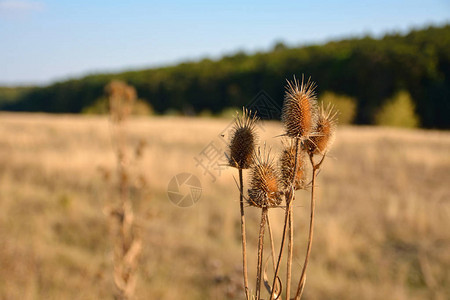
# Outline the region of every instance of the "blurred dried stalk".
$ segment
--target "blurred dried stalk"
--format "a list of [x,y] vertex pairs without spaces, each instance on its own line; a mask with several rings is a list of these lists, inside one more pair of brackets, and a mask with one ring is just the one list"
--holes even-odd
[[[112,130],[112,138],[116,153],[117,164],[118,188],[119,202],[111,205],[108,211],[113,223],[114,245],[114,271],[113,276],[115,285],[117,289],[115,296],[116,299],[129,299],[133,298],[136,282],[136,272],[138,260],[142,246],[142,240],[136,224],[129,192],[131,182],[130,165],[129,157],[127,151],[127,142],[126,121],[131,113],[133,105],[136,99],[136,92],[134,88],[121,81],[113,81],[105,87],[105,91],[108,96],[110,109],[110,119]],[[140,159],[145,143],[143,142],[138,145],[135,151],[135,157]]]

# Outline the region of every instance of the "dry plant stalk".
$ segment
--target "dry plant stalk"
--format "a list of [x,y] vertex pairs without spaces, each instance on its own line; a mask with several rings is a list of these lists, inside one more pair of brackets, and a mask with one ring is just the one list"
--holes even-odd
[[[296,155],[297,152],[295,148],[295,144],[291,140],[284,145],[280,160],[282,176],[282,184],[289,198],[293,197],[291,190],[292,178],[294,178],[294,190],[303,189],[306,184],[305,162],[304,164],[305,157],[304,152],[300,152]],[[286,299],[290,299],[290,291],[292,271],[293,247],[294,228],[293,221],[293,207],[291,204],[290,208],[288,220],[288,253],[286,277]]]
[[250,189],[248,191],[248,202],[250,206],[254,206],[261,209],[261,215],[260,228],[258,242],[257,268],[256,287],[256,299],[260,299],[260,294],[262,278],[262,266],[263,258],[265,223],[267,219],[268,209],[272,207],[277,207],[281,202],[281,194],[278,171],[275,167],[273,161],[270,157],[270,150],[266,152],[265,146],[262,154],[260,150],[253,157],[254,164],[253,164],[252,169]]
[[[129,169],[129,161],[126,151],[126,136],[125,123],[132,110],[133,104],[136,98],[136,92],[134,88],[120,81],[113,81],[104,88],[109,98],[110,112],[110,119],[112,127],[112,138],[116,149],[119,196],[119,203],[112,208],[109,215],[113,220],[115,236],[114,247],[114,271],[113,276],[115,285],[117,289],[115,299],[130,299],[133,297],[136,283],[136,270],[139,256],[142,246],[142,240],[135,225],[133,210],[129,194],[130,178]],[[141,155],[143,145],[140,144],[136,150],[136,156]]]
[[[305,147],[308,153],[313,171],[312,170],[311,193],[311,199],[310,218],[309,231],[307,249],[301,275],[299,281],[296,294],[295,299],[301,299],[304,289],[306,278],[306,271],[310,256],[313,238],[313,234],[315,214],[315,182],[317,174],[326,156],[327,151],[329,150],[334,140],[337,122],[336,117],[337,113],[330,104],[325,110],[322,104],[320,111],[319,117],[316,124],[315,135],[306,143]],[[321,154],[322,156],[321,160],[317,163],[314,162],[313,154]]]
[[[285,187],[286,210],[280,250],[276,267],[272,286],[275,286],[277,279],[288,227],[289,231],[288,252],[286,282],[286,299],[290,298],[291,271],[293,251],[293,208],[292,204],[295,197],[295,190],[301,186],[297,185],[297,181],[301,182],[298,177],[299,168],[301,170],[299,159],[299,144],[309,139],[313,133],[317,118],[317,99],[314,91],[315,87],[315,83],[310,80],[305,82],[303,78],[301,83],[294,78],[293,82],[288,82],[282,112],[282,119],[285,129],[285,135],[293,139],[294,147],[294,151],[287,149],[287,154],[282,156],[282,173],[285,174],[283,180]],[[275,295],[275,289],[272,289],[270,300],[274,299]]]
[[241,228],[242,253],[243,259],[243,275],[245,296],[247,300],[249,299],[248,276],[246,234],[243,188],[243,169],[247,169],[250,168],[252,161],[252,156],[254,151],[257,138],[255,127],[257,121],[257,117],[249,111],[243,108],[242,116],[237,115],[235,121],[231,136],[231,140],[229,144],[229,153],[228,157],[229,165],[238,169],[240,198],[239,202],[240,206]]

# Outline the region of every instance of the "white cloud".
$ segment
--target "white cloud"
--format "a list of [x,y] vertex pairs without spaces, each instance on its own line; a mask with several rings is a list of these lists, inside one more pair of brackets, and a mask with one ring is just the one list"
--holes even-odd
[[20,14],[33,12],[42,11],[44,8],[44,2],[32,1],[10,0],[6,0],[4,1],[0,1],[0,13],[5,14],[13,14],[11,15]]

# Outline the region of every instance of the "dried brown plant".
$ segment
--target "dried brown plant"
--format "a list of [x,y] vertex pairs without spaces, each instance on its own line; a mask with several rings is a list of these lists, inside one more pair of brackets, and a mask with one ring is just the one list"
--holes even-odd
[[[241,222],[243,251],[244,283],[246,299],[249,299],[246,256],[245,223],[243,208],[243,188],[242,169],[250,167],[251,173],[247,201],[249,206],[261,209],[261,218],[259,227],[257,261],[256,283],[255,294],[251,297],[257,300],[261,300],[261,283],[263,279],[270,296],[270,300],[280,299],[283,285],[278,275],[285,245],[287,240],[287,258],[285,290],[285,298],[290,299],[294,242],[294,216],[293,205],[296,190],[305,189],[307,184],[306,174],[307,156],[312,166],[311,207],[310,222],[307,247],[304,264],[298,284],[295,299],[300,299],[304,289],[306,277],[306,271],[311,251],[313,236],[315,209],[315,188],[316,176],[333,141],[336,129],[336,112],[329,104],[325,110],[322,106],[319,110],[314,90],[316,86],[310,79],[305,82],[303,76],[301,83],[294,78],[293,82],[288,81],[282,112],[282,120],[285,131],[282,135],[288,137],[282,143],[283,147],[280,156],[279,163],[276,167],[266,146],[250,155],[256,144],[256,136],[254,132],[256,122],[256,118],[244,110],[242,116],[237,118],[232,133],[228,157],[229,165],[239,169],[239,186],[241,197]],[[280,207],[283,197],[286,203],[283,229],[277,258],[276,256],[272,229],[268,214],[269,208]],[[262,271],[264,248],[264,236],[266,224],[269,230],[272,261],[274,272],[271,286],[265,271],[263,276]],[[317,164],[314,159],[315,154],[322,156]]]
[[[291,271],[293,252],[293,214],[292,203],[294,199],[297,185],[297,177],[298,173],[302,168],[301,164],[303,155],[300,155],[300,143],[309,139],[314,133],[318,116],[317,107],[317,98],[314,90],[316,86],[309,78],[305,83],[304,76],[301,83],[294,78],[292,82],[288,81],[282,111],[282,120],[285,130],[285,135],[293,139],[292,144],[292,160],[285,159],[285,163],[291,163],[285,165],[286,169],[282,169],[282,173],[286,174],[290,173],[290,178],[284,177],[286,207],[285,218],[280,249],[272,285],[274,287],[278,279],[278,274],[287,232],[289,229],[287,269],[286,280],[286,298],[289,299],[291,276]],[[271,293],[270,300],[274,299],[275,295],[275,289],[273,288]]]
[[257,271],[256,276],[256,299],[260,299],[261,290],[262,274],[263,251],[264,247],[264,235],[267,218],[268,209],[279,206],[282,200],[281,198],[282,194],[278,170],[275,166],[273,158],[270,155],[270,149],[266,151],[265,145],[262,152],[260,148],[253,156],[253,163],[251,171],[251,177],[250,188],[248,191],[248,202],[250,206],[261,208],[261,215],[260,228],[258,240]]
[[258,119],[254,113],[253,116],[251,112],[243,108],[242,116],[238,115],[236,116],[235,123],[232,130],[230,143],[229,144],[229,153],[228,157],[229,165],[238,169],[239,179],[240,203],[241,231],[242,250],[243,260],[243,270],[244,288],[246,299],[249,299],[248,276],[247,256],[246,237],[246,233],[243,188],[243,169],[246,169],[250,167],[252,163],[252,156],[254,152],[257,136],[255,126]]
[[112,80],[105,88],[105,93],[107,94],[109,101],[110,116],[113,122],[118,123],[124,120],[131,114],[133,106],[136,100],[137,96],[136,90],[131,86],[127,85],[125,82],[117,80]]
[[[296,293],[295,299],[301,299],[304,290],[306,279],[306,271],[310,256],[313,238],[315,215],[315,190],[316,188],[315,183],[318,171],[323,163],[327,153],[330,149],[334,139],[337,123],[336,117],[337,113],[330,104],[325,110],[321,106],[321,111],[316,128],[316,135],[306,142],[305,148],[307,149],[312,168],[311,193],[310,218],[308,240],[305,258]],[[314,162],[314,154],[318,154],[322,156],[319,162]]]
[[[296,198],[292,189],[296,190],[305,188],[306,184],[306,175],[305,162],[306,156],[304,151],[296,151],[294,140],[292,140],[283,143],[283,148],[280,159],[281,178],[282,185],[285,191],[289,204]],[[293,251],[293,234],[294,236],[293,227],[293,210],[291,204],[288,219],[288,252],[286,280],[286,298],[289,299],[289,295],[291,282]],[[294,177],[294,184],[292,188],[292,181]]]
[[[136,97],[136,92],[134,88],[121,81],[113,81],[104,88],[109,98],[110,108],[110,117],[112,128],[112,137],[116,150],[119,197],[118,204],[112,205],[108,210],[114,225],[114,269],[113,276],[115,285],[117,289],[115,296],[116,299],[129,299],[133,298],[136,282],[136,272],[138,261],[142,246],[142,240],[139,232],[135,224],[133,209],[129,193],[130,183],[129,158],[126,150],[127,146],[126,121],[132,111],[132,107]],[[141,156],[145,144],[139,144],[135,152],[137,157]]]

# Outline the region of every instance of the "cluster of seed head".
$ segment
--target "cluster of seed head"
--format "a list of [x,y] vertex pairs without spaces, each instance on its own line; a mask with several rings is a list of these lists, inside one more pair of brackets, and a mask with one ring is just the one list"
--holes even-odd
[[255,129],[256,123],[258,119],[255,114],[252,115],[248,110],[244,109],[243,110],[242,116],[237,116],[231,135],[231,139],[229,145],[229,150],[228,161],[230,166],[240,169],[246,169],[250,168],[252,161],[252,156],[256,145],[257,137]]
[[261,155],[261,151],[259,151],[253,155],[254,162],[251,169],[251,179],[250,188],[248,191],[248,201],[249,205],[261,208],[269,208],[278,206],[281,202],[281,191],[279,181],[279,176],[278,171],[274,164],[273,159],[270,158],[270,151]]
[[113,122],[120,122],[124,120],[131,114],[133,105],[137,97],[136,90],[131,86],[122,81],[114,80],[108,84],[105,88],[105,92],[109,99],[109,106],[111,118]]
[[[282,120],[285,128],[286,136],[295,139],[299,139],[302,146],[297,157],[297,164],[295,164],[295,158],[296,152],[292,142],[288,145],[284,149],[280,159],[281,165],[281,183],[286,190],[293,183],[295,189],[305,188],[305,150],[309,155],[318,154],[325,155],[333,143],[336,127],[336,113],[333,107],[329,105],[324,109],[323,105],[319,108],[316,95],[314,90],[317,85],[309,79],[305,82],[303,78],[301,83],[295,79],[291,82],[288,81],[282,112]],[[297,166],[296,170],[293,169]]]
[[337,113],[330,104],[325,109],[323,105],[319,108],[317,102],[317,98],[314,90],[316,86],[311,80],[304,81],[303,78],[301,83],[295,79],[291,82],[288,81],[282,112],[282,118],[287,136],[293,138],[299,138],[302,142],[305,149],[311,154],[324,154],[330,147],[333,141],[336,128],[337,119],[336,118]]
[[[336,113],[332,106],[328,105],[326,109],[318,107],[315,91],[316,84],[310,80],[300,82],[294,78],[292,82],[288,81],[282,112],[282,119],[285,129],[285,135],[293,139],[283,145],[283,149],[280,157],[279,170],[274,164],[269,151],[262,154],[260,150],[255,151],[257,136],[255,130],[257,119],[256,115],[244,109],[242,115],[237,117],[233,128],[229,145],[228,162],[230,166],[240,169],[251,168],[251,180],[248,192],[248,205],[264,208],[277,207],[281,202],[281,196],[293,185],[296,190],[306,188],[306,152],[310,155],[317,154],[325,155],[333,142],[336,126]],[[297,161],[294,139],[298,139],[301,144],[298,148]]]

